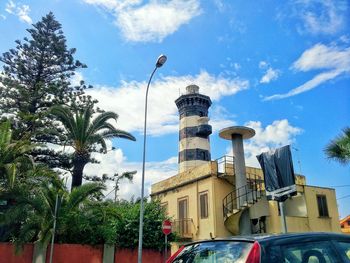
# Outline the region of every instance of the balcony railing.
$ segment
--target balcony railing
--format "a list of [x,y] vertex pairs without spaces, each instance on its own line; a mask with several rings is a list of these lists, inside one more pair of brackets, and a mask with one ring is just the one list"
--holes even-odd
[[187,218],[183,219],[180,219],[174,220],[173,225],[173,232],[176,232],[180,237],[185,238],[192,238],[193,230],[192,232],[193,226],[193,222],[192,218]]

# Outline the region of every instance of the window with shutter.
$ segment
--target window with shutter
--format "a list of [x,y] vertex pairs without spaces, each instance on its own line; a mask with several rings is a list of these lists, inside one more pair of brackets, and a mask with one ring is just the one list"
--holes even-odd
[[326,196],[324,195],[317,195],[317,200],[319,215],[321,217],[329,217],[327,202]]
[[204,193],[200,193],[199,197],[200,205],[200,217],[203,218],[208,218],[208,193],[206,192]]

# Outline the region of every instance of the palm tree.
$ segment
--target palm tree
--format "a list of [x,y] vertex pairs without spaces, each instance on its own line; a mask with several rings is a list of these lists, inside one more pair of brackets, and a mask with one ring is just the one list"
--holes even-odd
[[[97,199],[96,197],[102,196],[102,191],[106,187],[100,183],[88,183],[74,189],[70,192],[64,189],[63,181],[57,182],[44,183],[38,187],[35,193],[23,192],[16,197],[16,206],[11,207],[6,213],[0,216],[0,224],[6,225],[15,223],[17,227],[12,233],[12,238],[19,249],[22,244],[30,242],[38,242],[44,246],[48,245],[53,233],[53,225],[56,197],[58,195],[60,202],[57,222],[62,221],[62,218],[70,213],[74,213],[79,207],[89,200]],[[64,228],[66,226],[60,226]]]
[[350,127],[347,127],[343,129],[343,133],[334,139],[326,146],[325,150],[324,150],[328,158],[335,160],[339,162],[344,165],[348,164],[350,161]]
[[91,161],[91,152],[96,151],[96,146],[101,145],[101,152],[106,153],[107,149],[105,139],[114,138],[122,138],[136,141],[135,137],[129,133],[115,128],[109,121],[113,120],[117,121],[118,115],[113,112],[103,112],[98,114],[96,118],[92,119],[94,111],[92,106],[87,106],[82,109],[72,109],[61,106],[56,106],[52,108],[51,113],[56,116],[58,120],[62,123],[66,130],[67,134],[67,143],[74,148],[74,152],[72,162],[73,166],[72,177],[72,188],[82,185],[82,178],[85,165]]
[[[9,122],[3,122],[0,126],[0,201],[4,201],[5,205],[0,210],[0,219],[11,210],[19,196],[22,196],[25,192],[29,195],[35,193],[39,185],[43,184],[45,182],[50,182],[51,185],[56,184],[58,177],[56,173],[42,164],[35,164],[30,155],[31,151],[39,144],[31,144],[29,140],[24,139],[20,141],[13,140],[12,133]],[[17,232],[18,224],[10,219],[7,223],[0,224],[0,241],[7,241],[12,231]],[[26,214],[22,211],[18,210],[18,217],[24,216]]]
[[30,144],[29,140],[14,141],[12,137],[12,132],[9,122],[5,122],[0,125],[0,192],[11,189],[15,186],[15,181],[24,176],[25,172],[26,173],[34,168],[34,164],[29,154],[30,152],[35,146]]

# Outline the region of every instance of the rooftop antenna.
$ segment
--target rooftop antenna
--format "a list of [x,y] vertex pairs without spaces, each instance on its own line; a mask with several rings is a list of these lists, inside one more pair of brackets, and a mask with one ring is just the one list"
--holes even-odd
[[292,149],[297,152],[297,161],[299,168],[299,172],[301,176],[302,174],[301,163],[300,158],[300,154],[299,149],[295,147],[292,145]]

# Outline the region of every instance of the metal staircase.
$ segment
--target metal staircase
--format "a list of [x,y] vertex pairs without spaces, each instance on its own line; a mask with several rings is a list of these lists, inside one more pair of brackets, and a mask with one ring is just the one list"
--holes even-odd
[[232,234],[237,235],[239,234],[239,221],[241,216],[244,211],[259,201],[263,196],[263,184],[260,179],[255,178],[253,179],[248,179],[247,185],[236,189],[228,194],[223,200],[223,211],[224,223],[226,227]]
[[226,220],[230,215],[238,212],[242,209],[249,207],[254,204],[260,200],[263,194],[263,190],[262,188],[263,184],[257,178],[252,180],[248,180],[248,184],[233,191],[228,194],[223,200],[223,210],[224,220]]
[[246,173],[247,181],[247,185],[236,189],[235,184],[235,170],[234,166],[235,158],[232,156],[224,156],[216,160],[217,164],[217,177],[222,179],[226,181],[232,185],[234,190],[225,196],[223,200],[223,213],[224,223],[226,227],[231,233],[236,235],[239,234],[239,223],[241,215],[244,211],[252,206],[256,203],[263,197],[264,193],[264,186],[262,177],[255,174]]

